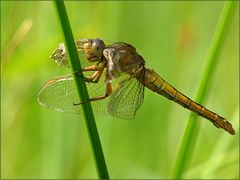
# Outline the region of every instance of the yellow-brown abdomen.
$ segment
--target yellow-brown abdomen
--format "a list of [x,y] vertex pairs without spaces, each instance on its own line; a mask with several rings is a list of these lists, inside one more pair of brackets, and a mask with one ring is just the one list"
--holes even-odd
[[209,120],[218,128],[222,128],[227,131],[231,134],[235,134],[235,132],[231,124],[224,118],[209,110],[205,108],[201,105],[193,101],[189,98],[177,90],[160,77],[157,73],[152,70],[148,69],[145,69],[145,72],[144,77],[142,80],[144,85],[153,91],[158,93],[169,99],[174,101],[186,108],[192,111]]

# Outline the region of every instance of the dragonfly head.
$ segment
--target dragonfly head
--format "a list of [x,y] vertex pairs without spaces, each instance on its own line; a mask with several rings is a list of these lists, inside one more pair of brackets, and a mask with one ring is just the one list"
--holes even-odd
[[84,51],[86,55],[89,60],[92,59],[98,59],[103,56],[103,51],[105,48],[105,43],[100,39],[96,38],[94,39],[88,39],[78,40],[76,41],[77,49],[80,50],[84,50]]
[[95,56],[100,57],[103,55],[103,50],[105,49],[105,45],[103,41],[100,39],[96,39],[98,38],[92,40],[92,51]]

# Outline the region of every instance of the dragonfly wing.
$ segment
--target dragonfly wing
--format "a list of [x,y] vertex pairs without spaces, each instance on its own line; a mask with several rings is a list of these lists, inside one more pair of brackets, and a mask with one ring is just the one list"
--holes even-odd
[[121,80],[116,86],[116,90],[114,90],[112,95],[109,100],[108,109],[109,114],[113,115],[113,116],[125,119],[129,119],[134,118],[136,112],[138,108],[142,105],[144,97],[144,86],[134,77],[128,77],[128,78]]
[[[82,111],[80,105],[74,105],[74,103],[83,103],[85,102],[81,102],[78,96],[77,89],[74,81],[72,75],[66,75],[68,76],[63,76],[54,78],[49,80],[45,83],[41,89],[38,94],[38,102],[42,105],[54,110],[61,112],[66,112],[82,114]],[[105,85],[104,78],[101,78],[99,83],[85,83],[87,84],[88,92],[90,97],[97,97],[104,94],[105,92]],[[94,113],[107,114],[107,99],[105,100],[91,102]]]
[[49,80],[45,83],[40,91],[39,90],[38,97],[38,102],[42,105],[60,112],[66,112],[81,113],[81,111],[80,107],[76,106],[73,105],[74,102],[79,102],[79,99],[77,95],[75,85],[73,81],[73,77],[71,75],[67,76],[57,77]]

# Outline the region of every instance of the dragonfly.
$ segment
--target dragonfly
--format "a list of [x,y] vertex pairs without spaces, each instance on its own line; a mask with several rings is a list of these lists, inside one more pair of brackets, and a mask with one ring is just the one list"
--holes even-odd
[[[129,44],[124,42],[120,42],[105,44],[105,41],[97,38],[92,39],[80,39],[75,41],[76,48],[80,57],[80,60],[83,66],[81,73],[86,83],[89,95],[89,102],[91,102],[94,112],[98,113],[109,114],[116,117],[124,119],[134,119],[136,112],[143,103],[145,87],[152,91],[157,93],[173,101],[212,122],[217,128],[221,128],[233,135],[235,134],[235,132],[230,122],[229,122],[224,118],[192,100],[171,85],[152,69],[145,67],[145,59],[137,52],[136,48]],[[75,72],[68,75],[53,78],[49,80],[43,85],[38,94],[38,102],[42,105],[60,112],[82,113],[80,106],[86,102],[80,100],[78,96],[76,87],[73,80],[73,75],[80,76],[80,72]],[[69,63],[64,44],[62,42],[58,48],[54,51],[50,57],[60,66],[65,67],[69,67]]]

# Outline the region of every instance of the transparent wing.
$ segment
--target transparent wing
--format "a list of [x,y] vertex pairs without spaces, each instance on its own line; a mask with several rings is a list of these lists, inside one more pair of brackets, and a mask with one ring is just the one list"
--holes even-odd
[[144,88],[142,84],[134,77],[129,77],[124,79],[123,79],[117,84],[115,88],[116,88],[109,100],[108,107],[108,112],[113,116],[125,119],[129,119],[134,118],[136,112],[138,108],[142,105],[144,97]]
[[[45,83],[41,89],[38,94],[38,102],[42,105],[54,110],[61,112],[79,113],[80,114],[82,113],[80,105],[74,105],[74,103],[81,103],[78,96],[77,91],[77,89],[74,81],[72,75],[67,75],[65,76],[57,77],[49,80]],[[105,83],[104,78],[101,78],[99,82],[97,83],[85,83],[87,84],[88,92],[90,97],[97,97],[103,95],[105,92]],[[94,113],[95,113],[107,114],[107,103],[108,99],[103,99],[105,100],[102,100],[91,102],[93,109]]]
[[73,106],[73,102],[78,102],[79,100],[76,89],[74,85],[72,76],[68,75],[70,76],[67,76],[57,77],[49,80],[45,83],[41,89],[38,94],[38,102],[42,105],[55,110],[62,112],[68,112],[81,113],[81,109],[77,106]]

